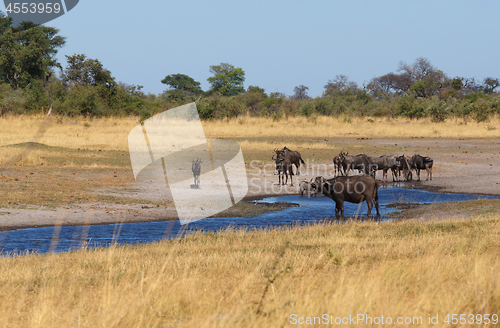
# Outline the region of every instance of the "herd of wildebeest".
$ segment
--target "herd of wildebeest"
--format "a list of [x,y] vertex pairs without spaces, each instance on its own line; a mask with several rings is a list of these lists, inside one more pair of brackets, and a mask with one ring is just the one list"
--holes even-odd
[[[306,193],[311,196],[321,193],[336,202],[335,216],[344,216],[344,201],[355,203],[367,202],[369,217],[374,204],[379,217],[378,187],[380,182],[376,178],[376,171],[383,170],[382,182],[387,182],[388,170],[392,172],[393,181],[400,181],[402,175],[405,181],[412,181],[412,169],[416,172],[418,182],[420,178],[420,170],[426,170],[428,179],[432,180],[432,171],[433,161],[430,157],[426,157],[416,154],[411,157],[390,155],[372,156],[361,154],[354,156],[342,151],[333,158],[334,168],[334,177],[329,179],[319,176],[308,181],[300,181],[299,187],[301,197]],[[274,150],[275,154],[272,158],[275,162],[279,185],[284,185],[288,183],[288,177],[290,177],[290,186],[293,186],[293,166],[296,166],[296,175],[300,175],[299,169],[301,164],[306,165],[299,152],[291,150],[286,147]],[[191,188],[199,188],[202,159],[192,159],[192,170],[194,178],[194,184]],[[349,176],[350,170],[357,170],[362,175]]]
[[[344,215],[344,201],[358,203],[367,202],[369,217],[374,204],[379,217],[378,187],[380,182],[375,178],[377,171],[383,170],[382,182],[387,181],[388,170],[392,172],[393,181],[400,181],[402,175],[405,181],[412,181],[412,169],[416,172],[418,182],[420,178],[420,170],[426,170],[428,179],[432,180],[432,173],[433,159],[416,154],[411,157],[390,155],[374,156],[368,156],[364,154],[350,155],[346,152],[341,151],[333,160],[335,172],[334,177],[329,179],[319,176],[308,181],[300,181],[299,187],[301,197],[306,193],[310,196],[321,193],[335,201],[336,205],[336,217]],[[289,149],[285,145],[284,149],[274,149],[275,155],[271,158],[275,161],[278,178],[278,184],[283,185],[288,184],[288,176],[290,176],[290,186],[293,186],[293,166],[296,166],[296,175],[300,175],[299,169],[301,163],[305,165],[300,153]],[[357,170],[362,175],[349,176],[350,170]]]

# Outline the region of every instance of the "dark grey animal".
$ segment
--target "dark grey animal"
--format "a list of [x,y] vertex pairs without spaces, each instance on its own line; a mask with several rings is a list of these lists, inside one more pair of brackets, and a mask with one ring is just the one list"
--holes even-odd
[[[276,168],[279,178],[279,185],[283,185],[287,184],[288,179],[288,175],[290,175],[291,185],[289,186],[293,186],[293,178],[292,180],[293,172],[293,168],[292,170],[293,164],[289,161],[291,160],[281,157],[277,157],[276,159],[273,155],[273,160],[274,160],[276,164]],[[286,181],[285,183],[285,179],[286,177]]]
[[286,146],[282,149],[275,149],[278,158],[280,158],[289,159],[292,164],[296,166],[296,169],[297,175],[301,175],[299,170],[300,166],[301,163],[305,165],[307,165],[306,164],[302,158],[300,153],[297,151],[293,151],[289,149]]
[[331,198],[336,204],[335,215],[338,219],[340,211],[340,216],[344,217],[344,201],[360,204],[364,201],[366,201],[368,208],[367,216],[369,217],[374,204],[377,212],[377,216],[380,216],[379,210],[378,193],[378,184],[377,180],[370,176],[364,175],[359,176],[354,176],[350,177],[346,176],[338,177],[327,180],[322,177],[316,177],[315,181],[311,184],[315,189],[321,192],[326,196]]
[[194,184],[195,188],[199,188],[200,181],[200,177],[201,167],[202,160],[200,159],[194,160],[193,158],[192,163],[192,170],[194,178]]
[[397,157],[398,161],[399,161],[398,174],[398,181],[401,174],[402,173],[403,173],[403,177],[405,181],[412,181],[412,167],[409,162],[409,160],[404,154],[402,155]]
[[426,157],[415,154],[409,159],[408,160],[409,166],[416,171],[417,175],[417,181],[420,181],[420,170],[426,169],[427,175],[426,181],[430,179],[431,181],[432,179],[432,171],[433,161],[430,157]]
[[305,193],[307,193],[308,197],[315,196],[316,196],[317,192],[317,191],[312,185],[313,180],[312,178],[309,182],[307,181],[301,181],[299,184],[299,189],[301,198],[304,194]]
[[348,152],[346,153],[341,152],[339,155],[341,164],[345,172],[345,175],[348,176],[351,169],[360,171],[367,175],[373,175],[373,171],[370,170],[371,164],[369,157],[363,154],[355,155],[357,156],[348,155]]
[[371,167],[372,172],[373,170],[373,177],[375,178],[376,171],[381,170],[383,171],[383,176],[382,181],[388,182],[387,172],[390,169],[392,173],[394,183],[397,177],[398,182],[399,178],[397,175],[398,169],[400,165],[399,161],[396,156],[390,155],[383,155],[378,157],[370,157]]
[[336,176],[342,175],[341,176],[345,175],[345,173],[344,168],[342,164],[341,156],[340,154],[336,156],[335,156],[333,160],[334,166],[335,177]]

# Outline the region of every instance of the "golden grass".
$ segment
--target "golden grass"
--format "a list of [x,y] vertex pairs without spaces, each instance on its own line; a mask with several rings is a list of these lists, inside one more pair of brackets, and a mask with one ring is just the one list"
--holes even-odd
[[419,222],[326,224],[285,230],[267,230],[256,232],[232,231],[191,235],[184,239],[137,246],[114,247],[59,254],[27,255],[1,259],[0,325],[11,327],[275,327],[290,326],[292,318],[332,315],[334,319],[362,314],[372,317],[411,318],[422,317],[422,326],[428,326],[428,316],[438,314],[441,327],[446,314],[500,314],[500,286],[498,282],[500,241],[500,220],[497,215],[473,220],[446,222]]
[[130,130],[138,124],[138,119],[134,117],[126,118],[104,118],[91,120],[80,117],[76,118],[52,117],[40,116],[8,116],[0,118],[0,146],[16,144],[28,142],[35,142],[55,147],[62,147],[74,149],[82,149],[97,150],[101,149],[110,150],[128,150],[127,137]]
[[205,133],[210,137],[221,138],[245,138],[250,137],[269,138],[292,137],[297,136],[315,138],[357,137],[384,138],[407,138],[424,136],[430,138],[485,138],[500,137],[500,120],[497,116],[486,123],[469,122],[465,125],[461,119],[450,119],[442,123],[435,123],[427,119],[416,120],[377,118],[362,118],[354,117],[347,120],[341,117],[318,117],[312,120],[304,117],[292,117],[275,122],[269,119],[263,118],[246,117],[227,120],[208,122],[204,122]]
[[[461,119],[450,119],[442,123],[434,123],[427,119],[413,120],[378,118],[349,118],[350,123],[341,117],[318,117],[314,119],[308,119],[304,117],[292,117],[275,122],[267,118],[242,117],[234,119],[217,121],[206,121],[202,123],[207,137],[213,139],[256,139],[241,143],[244,150],[269,148],[269,140],[258,139],[311,138],[407,138],[424,136],[428,138],[493,138],[500,137],[500,120],[497,116],[486,123],[469,122],[465,125]],[[75,149],[104,150],[128,151],[128,134],[138,123],[137,117],[119,118],[105,118],[90,120],[83,118],[47,117],[41,116],[8,116],[0,118],[0,146],[29,142],[36,142],[51,146]],[[311,141],[294,144],[294,139],[286,145],[298,147],[324,149],[327,145]]]

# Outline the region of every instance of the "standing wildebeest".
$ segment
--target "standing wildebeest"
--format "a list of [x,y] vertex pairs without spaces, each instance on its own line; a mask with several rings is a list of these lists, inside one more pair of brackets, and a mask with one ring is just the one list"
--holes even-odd
[[[276,162],[276,169],[278,173],[279,178],[279,182],[278,185],[283,185],[287,184],[288,176],[289,175],[290,175],[291,183],[290,187],[291,186],[293,186],[293,178],[292,180],[293,172],[292,168],[293,164],[289,161],[291,160],[281,157],[274,158],[274,155],[272,159]],[[285,178],[286,177],[286,181],[285,183]],[[284,178],[283,175],[285,175],[285,176]]]
[[397,157],[397,158],[399,162],[398,173],[399,177],[403,171],[404,180],[407,181],[411,181],[412,179],[412,173],[411,171],[412,167],[410,163],[409,164],[409,159],[404,156],[404,154],[402,155]]
[[299,184],[300,196],[302,197],[304,193],[307,193],[310,198],[312,194],[313,195],[316,196],[317,192],[317,191],[312,185],[313,178],[309,182],[307,181],[301,181]]
[[378,184],[377,180],[370,176],[364,175],[360,176],[354,176],[350,177],[346,176],[338,177],[332,179],[326,180],[322,177],[316,177],[316,178],[312,185],[315,189],[321,191],[326,196],[331,198],[336,204],[335,215],[338,219],[340,211],[340,216],[344,217],[344,201],[360,204],[364,201],[366,201],[368,208],[367,216],[369,217],[374,203],[377,212],[377,216],[380,216],[379,210],[378,193]]
[[301,154],[297,151],[293,151],[289,149],[286,146],[282,149],[277,149],[273,150],[276,152],[278,158],[280,158],[289,159],[292,164],[296,166],[296,169],[297,175],[300,175],[300,170],[299,172],[300,164],[301,163],[305,165],[307,165],[306,164],[301,157]]
[[408,161],[409,164],[411,169],[415,169],[415,170],[417,174],[417,180],[420,181],[420,170],[426,169],[427,175],[426,181],[430,179],[431,181],[432,179],[432,171],[433,161],[430,157],[426,157],[415,154],[415,155],[411,157]]
[[340,162],[345,172],[345,175],[348,176],[351,169],[361,171],[368,175],[372,174],[374,172],[370,172],[371,164],[369,157],[363,154],[355,155],[357,156],[348,155],[348,151],[346,154],[342,152],[339,154]]
[[[396,156],[389,155],[383,155],[379,157],[369,157],[371,164],[371,168],[374,174],[373,173],[374,178],[377,170],[383,170],[383,176],[382,181],[388,181],[387,173],[389,169],[392,171],[393,181],[394,182],[397,175],[397,171],[400,164]],[[399,177],[398,180],[399,182]]]
[[201,159],[194,160],[193,158],[192,163],[192,170],[194,178],[194,184],[195,188],[199,188],[200,179],[201,165],[202,162]]
[[344,175],[345,175],[344,167],[343,167],[342,163],[341,154],[340,154],[336,156],[335,156],[333,160],[334,166],[335,176]]

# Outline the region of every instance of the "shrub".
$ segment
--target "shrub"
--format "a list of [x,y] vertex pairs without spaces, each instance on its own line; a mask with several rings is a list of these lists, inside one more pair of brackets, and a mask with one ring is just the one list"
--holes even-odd
[[491,113],[491,111],[490,102],[483,98],[478,100],[470,106],[472,106],[472,115],[474,120],[479,123],[480,122],[484,122],[488,120]]
[[427,110],[433,122],[442,122],[446,120],[446,119],[449,115],[449,111],[447,107],[445,102],[440,100],[435,96],[432,96],[432,101]]

